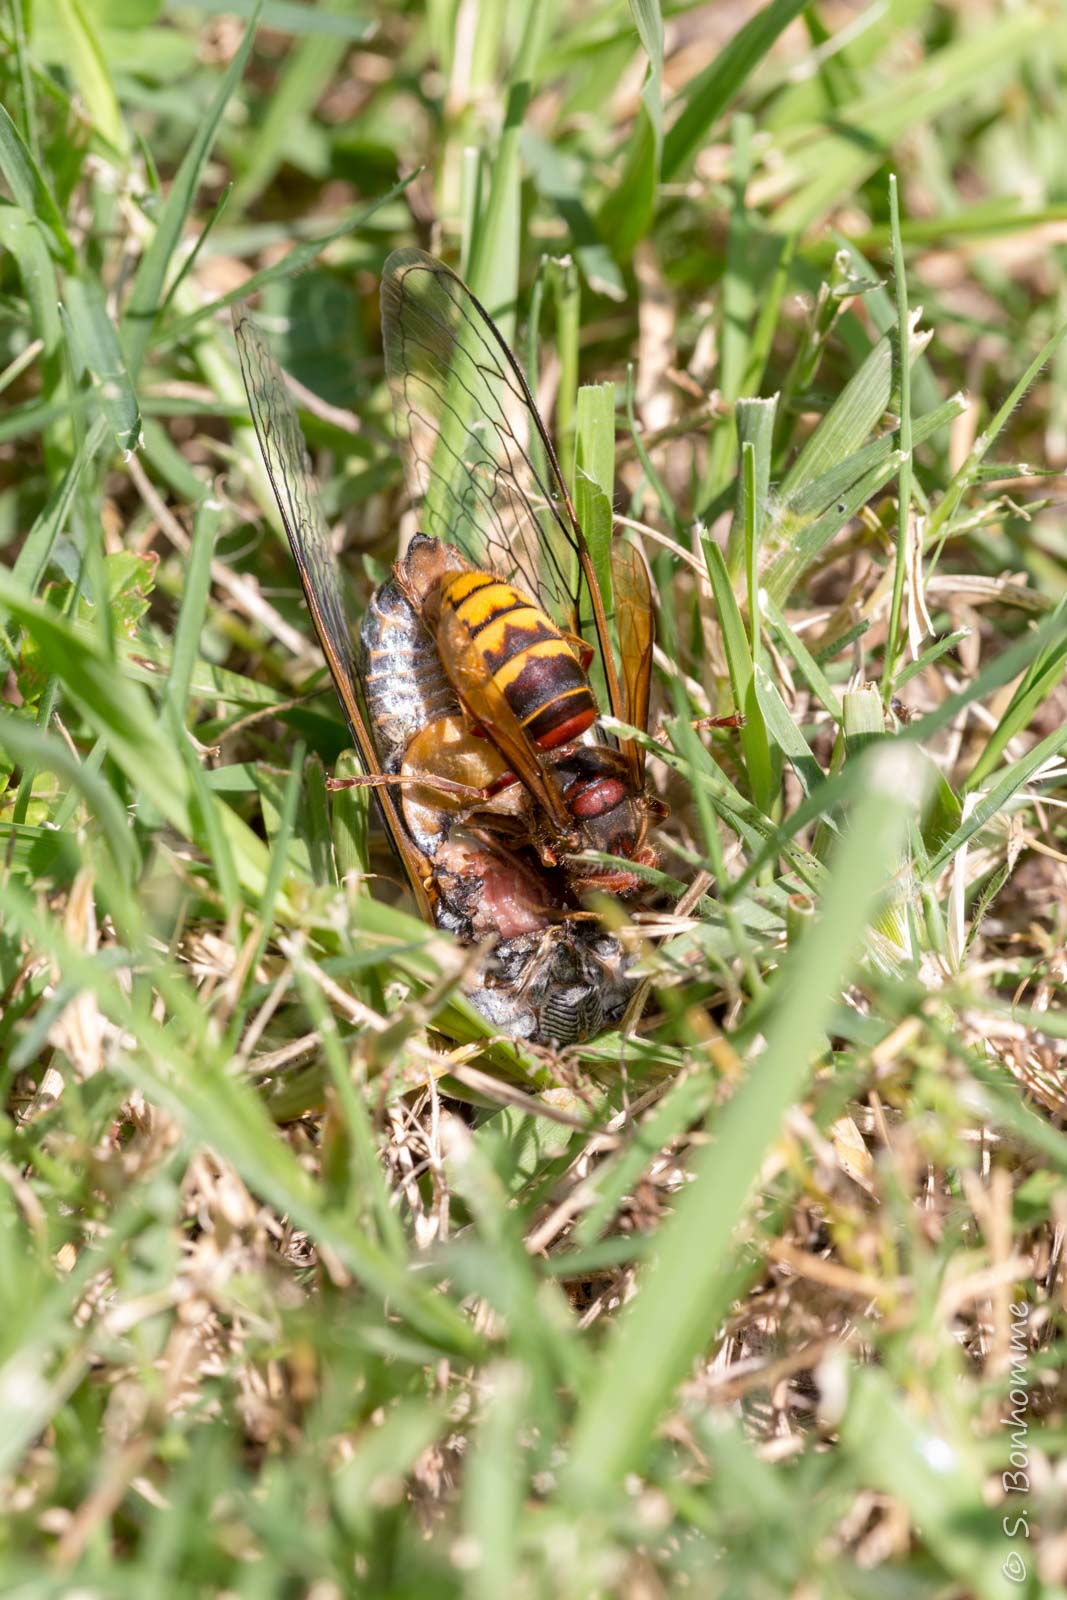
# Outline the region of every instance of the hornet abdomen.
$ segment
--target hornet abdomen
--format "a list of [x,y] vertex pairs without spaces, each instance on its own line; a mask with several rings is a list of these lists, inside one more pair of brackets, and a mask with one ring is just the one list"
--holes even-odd
[[467,655],[472,644],[488,676],[504,696],[530,742],[542,751],[553,750],[578,738],[596,721],[597,707],[585,671],[568,640],[542,609],[520,590],[490,574],[466,570],[443,582],[438,599],[438,637],[443,657]]

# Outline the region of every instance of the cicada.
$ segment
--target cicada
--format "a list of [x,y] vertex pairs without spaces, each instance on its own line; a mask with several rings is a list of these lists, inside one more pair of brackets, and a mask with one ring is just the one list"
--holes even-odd
[[281,374],[246,311],[235,312],[234,327],[253,421],[311,614],[365,770],[423,916],[466,942],[493,941],[493,956],[470,998],[500,1031],[545,1042],[580,1040],[619,1018],[629,991],[623,947],[583,909],[581,896],[593,888],[625,898],[638,894],[657,855],[649,834],[666,809],[647,787],[640,740],[602,731],[597,685],[615,719],[641,731],[647,726],[654,616],[648,570],[637,546],[618,539],[599,573],[581,530],[558,460],[521,368],[487,312],[451,268],[417,250],[402,250],[386,262],[382,291],[383,343],[408,485],[422,527],[356,626],[352,625],[297,418]]

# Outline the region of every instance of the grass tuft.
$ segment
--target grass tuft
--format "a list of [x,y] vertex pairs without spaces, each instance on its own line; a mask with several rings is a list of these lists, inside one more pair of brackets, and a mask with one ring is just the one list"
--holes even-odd
[[[5,703],[0,721],[0,1496],[4,1594],[617,1596],[1050,1597],[1067,1593],[1064,1533],[1065,816],[1064,268],[1060,20],[1043,4],[619,4],[308,7],[275,0],[204,10],[13,1],[0,26],[0,637]],[[608,594],[613,526],[648,556],[659,616],[647,772],[671,811],[641,904],[598,908],[633,954],[638,994],[618,1030],[559,1053],[492,1036],[464,993],[479,956],[415,917],[365,791],[329,789],[354,764],[250,431],[226,308],[248,296],[292,385],[355,612],[381,580],[412,521],[394,434],[379,334],[378,284],[389,252],[415,245],[460,266],[515,348],[552,428]]]

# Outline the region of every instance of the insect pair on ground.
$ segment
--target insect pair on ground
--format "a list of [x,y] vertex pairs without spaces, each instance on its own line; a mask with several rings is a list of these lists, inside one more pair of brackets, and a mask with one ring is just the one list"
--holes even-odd
[[358,629],[352,624],[301,431],[283,377],[244,307],[233,315],[236,340],[255,429],[311,614],[365,771],[359,782],[372,786],[423,917],[469,943],[490,938],[496,953],[471,998],[503,1031],[551,1041],[585,1037],[621,1012],[628,988],[625,953],[582,905],[591,889],[630,900],[641,892],[658,857],[649,835],[667,810],[646,784],[644,747],[637,737],[607,735],[599,726],[598,686],[614,719],[643,732],[647,727],[654,630],[651,584],[642,551],[616,537],[598,574],[551,441],[520,367],[488,313],[452,269],[421,251],[406,248],[388,257],[381,294],[384,353],[402,454],[421,529],[368,606]]

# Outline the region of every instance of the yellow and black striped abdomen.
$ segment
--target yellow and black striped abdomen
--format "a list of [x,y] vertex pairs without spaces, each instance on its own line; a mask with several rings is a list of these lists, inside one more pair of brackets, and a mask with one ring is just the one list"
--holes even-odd
[[578,737],[596,721],[597,707],[585,673],[568,641],[543,610],[523,592],[489,574],[471,571],[459,574],[445,588],[441,596],[441,616],[461,625],[478,653],[486,673],[503,694],[531,743],[543,750],[553,749]]

